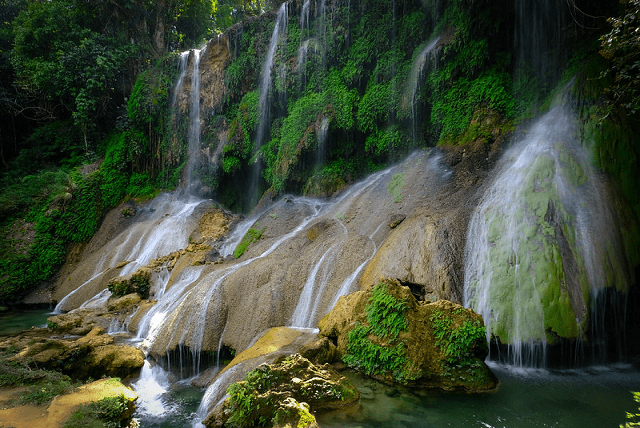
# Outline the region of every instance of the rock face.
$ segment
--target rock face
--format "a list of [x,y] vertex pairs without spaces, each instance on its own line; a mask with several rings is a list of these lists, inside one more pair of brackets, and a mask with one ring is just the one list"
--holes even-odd
[[20,334],[4,338],[0,343],[1,347],[15,347],[22,350],[9,360],[26,361],[39,367],[62,372],[75,379],[100,378],[104,376],[126,378],[135,374],[140,370],[144,363],[144,353],[140,350],[130,346],[114,344],[114,340],[111,336],[103,334],[104,330],[99,327],[95,327],[85,336],[73,339],[57,338],[50,329],[33,329]]
[[317,425],[311,411],[349,407],[357,403],[359,399],[359,393],[347,379],[335,371],[330,365],[316,366],[302,356],[296,354],[289,357],[281,358],[272,365],[262,365],[248,373],[243,381],[232,384],[228,389],[229,397],[222,406],[205,420],[204,425],[210,427],[253,426],[257,425],[279,427],[316,427]]
[[381,380],[425,387],[449,390],[483,391],[495,388],[495,378],[483,362],[488,352],[482,317],[454,303],[442,300],[433,303],[417,302],[410,289],[388,279],[371,290],[357,292],[341,298],[336,306],[320,323],[320,334],[336,342],[338,352],[347,365]]

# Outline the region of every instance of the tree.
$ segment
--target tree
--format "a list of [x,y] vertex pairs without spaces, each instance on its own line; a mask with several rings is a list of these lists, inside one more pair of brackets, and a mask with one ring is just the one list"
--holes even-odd
[[611,31],[601,37],[601,49],[600,54],[610,62],[610,68],[607,72],[613,79],[613,83],[607,90],[609,97],[609,108],[622,108],[632,115],[640,114],[640,0],[620,0],[626,6],[623,16],[609,18],[608,21],[612,27]]

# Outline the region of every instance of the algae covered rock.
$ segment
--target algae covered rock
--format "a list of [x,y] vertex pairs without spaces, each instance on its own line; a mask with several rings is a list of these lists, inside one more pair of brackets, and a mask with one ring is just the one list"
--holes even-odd
[[298,354],[290,356],[281,358],[271,365],[264,364],[249,372],[242,381],[232,384],[227,390],[229,397],[222,406],[218,407],[203,423],[208,427],[259,426],[286,427],[317,427],[315,417],[309,412],[324,409],[346,408],[357,403],[359,399],[359,393],[346,377],[342,376],[329,365],[317,366]]
[[450,390],[482,391],[495,388],[495,378],[483,362],[488,351],[482,318],[476,313],[457,304],[443,300],[432,303],[418,302],[409,289],[392,280],[386,280],[368,291],[360,291],[341,298],[335,308],[319,323],[320,334],[336,342],[337,350],[345,364],[368,375],[380,380],[417,386]]
[[630,279],[619,223],[609,203],[610,197],[599,174],[592,168],[586,152],[575,140],[575,126],[572,113],[559,105],[538,121],[523,141],[508,152],[493,184],[487,189],[470,222],[466,252],[465,277],[465,302],[484,317],[490,334],[504,344],[514,345],[516,349],[523,345],[544,345],[566,340],[585,340],[589,324],[590,308],[594,307],[594,298],[606,288],[622,293],[628,291]]

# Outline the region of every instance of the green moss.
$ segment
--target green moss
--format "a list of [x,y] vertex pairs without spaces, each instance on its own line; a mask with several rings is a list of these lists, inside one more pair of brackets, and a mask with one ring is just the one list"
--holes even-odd
[[262,229],[256,229],[260,226],[256,222],[256,228],[250,228],[245,235],[234,251],[234,255],[236,259],[241,257],[244,253],[250,244],[259,240],[266,229],[266,227]]
[[407,173],[397,173],[393,175],[393,176],[388,186],[389,195],[393,197],[395,203],[398,203],[402,201],[402,190],[404,186],[404,180]]

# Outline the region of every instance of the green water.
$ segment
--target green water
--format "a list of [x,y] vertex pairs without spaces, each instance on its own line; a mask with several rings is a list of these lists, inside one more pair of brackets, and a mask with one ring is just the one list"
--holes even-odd
[[385,386],[353,373],[345,373],[363,393],[360,408],[348,413],[333,412],[316,417],[321,428],[369,428],[392,427],[402,428],[453,427],[510,428],[548,427],[567,428],[616,428],[625,421],[625,412],[637,410],[638,404],[634,402],[629,391],[640,390],[640,373],[629,364],[610,367],[593,367],[579,370],[553,371],[526,369],[516,369],[492,364],[491,368],[500,380],[499,388],[495,392],[478,394],[438,393],[417,393],[404,389]]
[[34,310],[12,311],[0,312],[0,335],[4,335],[16,333],[29,329],[33,326],[40,327],[46,326],[48,317],[51,316],[51,309],[32,309]]

